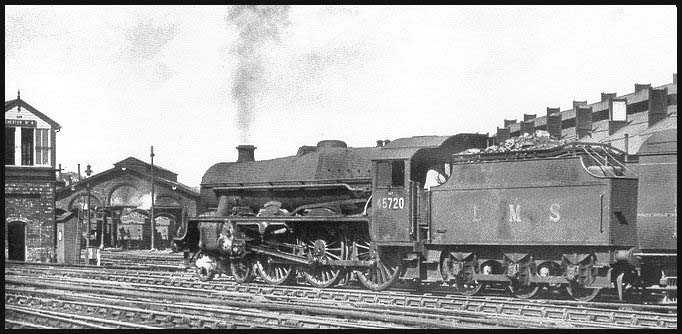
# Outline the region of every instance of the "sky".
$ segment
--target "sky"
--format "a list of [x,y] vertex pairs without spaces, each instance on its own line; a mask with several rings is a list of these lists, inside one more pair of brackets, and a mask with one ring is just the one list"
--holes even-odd
[[226,6],[5,6],[5,101],[13,100],[20,89],[21,98],[63,126],[57,137],[57,161],[66,171],[76,171],[76,164],[91,165],[96,174],[131,155],[148,162],[150,146],[154,146],[156,164],[176,172],[180,182],[197,188],[205,171],[214,163],[237,160],[236,145],[253,143],[257,160],[294,155],[299,147],[328,139],[344,140],[351,147],[374,146],[377,140],[423,135],[450,135],[463,132],[494,133],[505,119],[521,119],[524,113],[544,115],[547,107],[570,109],[573,100],[597,102],[601,92],[631,93],[635,83],[650,83],[655,86],[670,83],[677,70],[677,11],[675,6],[390,6],[295,6],[277,9],[272,16],[251,15]]

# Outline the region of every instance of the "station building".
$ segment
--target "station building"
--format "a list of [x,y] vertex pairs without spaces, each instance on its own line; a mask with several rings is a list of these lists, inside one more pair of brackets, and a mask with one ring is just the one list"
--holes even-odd
[[[129,249],[149,249],[151,245],[151,237],[152,229],[149,217],[151,213],[151,199],[152,165],[131,156],[114,164],[114,167],[86,178],[78,179],[71,183],[66,183],[56,191],[56,201],[57,213],[68,219],[76,219],[79,225],[77,231],[88,232],[88,217],[90,217],[89,245],[94,246],[113,247]],[[154,170],[154,220],[155,224],[154,245],[157,249],[169,248],[172,240],[181,224],[183,216],[196,216],[196,207],[199,193],[192,188],[178,182],[176,173],[155,165]],[[81,237],[81,246],[85,245],[85,239]],[[69,212],[77,215],[64,215]]]
[[52,261],[57,253],[56,244],[55,204],[56,182],[55,168],[56,152],[56,134],[62,129],[59,124],[20,98],[19,93],[16,99],[5,102],[4,196],[5,216],[5,259],[34,262]]

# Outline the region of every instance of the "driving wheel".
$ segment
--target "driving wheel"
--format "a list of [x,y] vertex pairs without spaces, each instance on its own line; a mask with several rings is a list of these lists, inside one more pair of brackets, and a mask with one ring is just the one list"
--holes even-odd
[[344,260],[348,258],[345,240],[341,239],[329,242],[327,240],[319,239],[307,242],[306,245],[312,258],[315,259],[315,263],[305,267],[302,271],[304,277],[308,283],[318,288],[324,288],[332,286],[338,283],[345,275],[346,270],[341,267],[334,267],[326,264],[333,260]]
[[401,254],[398,252],[387,250],[382,250],[375,252],[377,254],[372,254],[373,250],[371,250],[367,242],[367,254],[362,254],[365,259],[361,258],[359,260],[369,260],[373,259],[376,261],[374,266],[373,266],[357,271],[358,278],[362,285],[369,289],[376,291],[385,290],[397,281],[403,269]]
[[270,256],[265,256],[257,261],[256,266],[259,276],[267,283],[273,285],[280,285],[292,282],[295,275],[292,275],[293,271],[293,265],[279,262],[274,258]]

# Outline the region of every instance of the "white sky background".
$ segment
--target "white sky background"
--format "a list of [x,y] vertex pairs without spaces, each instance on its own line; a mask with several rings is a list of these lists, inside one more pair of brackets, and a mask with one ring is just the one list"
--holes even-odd
[[[293,155],[301,145],[314,145],[322,139],[340,139],[352,146],[374,146],[376,140],[421,135],[445,135],[467,132],[494,133],[504,118],[521,119],[524,113],[545,115],[547,106],[570,109],[572,100],[599,101],[601,92],[631,93],[635,83],[667,84],[677,70],[677,19],[675,6],[497,7],[385,7],[369,6],[351,7],[307,6],[290,8],[290,22],[278,43],[270,43],[266,57],[264,78],[251,137],[257,160]],[[235,123],[235,104],[230,93],[232,73],[238,60],[230,51],[238,32],[226,22],[227,6],[58,6],[5,6],[5,101],[14,99],[19,88],[23,99],[62,125],[57,137],[57,163],[74,172],[77,163],[90,164],[97,174],[130,155],[149,162],[149,145],[155,145],[155,163],[178,173],[180,182],[197,187],[205,170],[216,162],[235,160],[239,136]]]

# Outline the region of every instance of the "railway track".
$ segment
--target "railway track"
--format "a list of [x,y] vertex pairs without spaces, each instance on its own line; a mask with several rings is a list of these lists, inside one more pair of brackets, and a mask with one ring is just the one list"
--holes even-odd
[[[59,310],[69,312],[59,312],[62,317],[79,317],[89,319],[92,324],[96,320],[102,320],[101,328],[171,328],[175,327],[186,328],[311,328],[320,329],[357,328],[361,325],[330,319],[321,319],[308,316],[301,316],[249,309],[240,309],[223,307],[211,309],[205,305],[181,304],[170,305],[151,298],[118,298],[93,294],[71,293],[65,296],[63,290],[39,290],[23,287],[13,287],[11,291],[7,292],[5,297],[7,305],[26,305],[33,310],[37,309],[44,313]],[[376,324],[368,323],[361,326],[367,328],[387,328]]]
[[[247,316],[251,328],[256,324],[263,324],[255,327],[280,328],[405,328],[413,327],[424,328],[481,328],[479,322],[461,318],[459,322],[453,322],[452,317],[442,317],[438,319],[421,319],[419,314],[399,316],[373,313],[367,314],[358,311],[340,310],[334,305],[293,305],[254,299],[251,295],[235,294],[218,298],[214,295],[199,295],[177,291],[170,291],[156,287],[145,287],[138,284],[120,284],[116,282],[72,280],[57,279],[49,283],[23,277],[19,279],[13,276],[6,276],[6,301],[9,305],[16,300],[12,297],[18,293],[25,294],[17,300],[30,300],[34,308],[49,305],[62,309],[65,305],[73,305],[75,296],[79,295],[87,301],[93,297],[106,299],[97,303],[78,301],[78,306],[87,302],[86,307],[79,306],[74,309],[79,310],[85,309],[100,314],[120,314],[111,309],[121,309],[116,303],[129,303],[133,300],[147,308],[151,305],[163,308],[162,320],[183,315],[203,318],[203,323],[179,327],[196,327],[225,328],[215,321],[234,322],[235,312],[242,317]],[[152,311],[137,307],[126,314],[143,315],[144,319],[159,320],[155,317],[144,316]],[[50,298],[35,297],[36,293],[43,295],[50,294]],[[178,310],[172,315],[168,315],[168,308]],[[469,327],[461,322],[477,324]],[[62,290],[58,289],[68,283],[68,287]],[[175,327],[163,323],[161,327]],[[141,322],[138,317],[133,322]]]
[[[121,270],[94,268],[61,268],[61,273],[50,277],[69,275],[91,280],[105,280],[132,283],[138,288],[147,288],[163,286],[185,291],[189,294],[236,293],[255,295],[266,298],[270,301],[294,305],[329,304],[346,307],[347,310],[391,314],[398,316],[413,313],[419,313],[431,317],[455,317],[459,316],[478,317],[485,316],[489,320],[499,323],[503,320],[510,320],[509,327],[514,327],[514,321],[525,321],[527,326],[553,327],[640,328],[676,328],[676,310],[672,307],[662,307],[647,305],[631,305],[600,303],[599,307],[582,305],[569,301],[562,303],[551,303],[544,301],[521,301],[510,298],[494,297],[479,297],[420,295],[397,291],[377,293],[365,290],[343,289],[328,289],[322,290],[306,287],[295,287],[273,286],[254,283],[247,285],[240,285],[228,279],[221,279],[207,283],[197,282],[189,273],[179,272],[166,273],[160,272],[142,272],[135,270]],[[44,274],[35,266],[33,271],[29,270],[24,273],[29,277]],[[12,268],[6,269],[6,274],[16,273]],[[528,319],[535,319],[535,323],[527,322]],[[22,266],[24,271],[32,266]]]
[[[208,289],[232,289],[236,291],[252,293],[260,293],[264,290],[281,290],[272,292],[298,296],[304,294],[309,298],[342,300],[347,301],[370,301],[374,300],[381,303],[387,303],[386,299],[381,297],[388,295],[408,296],[412,299],[402,302],[394,302],[400,305],[418,305],[424,302],[411,300],[417,297],[460,299],[466,300],[499,301],[518,304],[563,305],[590,308],[610,309],[632,311],[648,311],[662,313],[676,312],[676,305],[662,305],[630,304],[619,302],[583,302],[571,300],[545,299],[536,299],[526,300],[496,295],[468,296],[453,294],[449,291],[434,289],[419,293],[410,288],[396,288],[388,291],[376,292],[367,290],[361,287],[355,288],[352,283],[344,286],[321,290],[308,286],[274,286],[256,282],[248,284],[238,284],[232,280],[230,276],[223,275],[223,279],[207,282],[196,281],[194,273],[174,267],[169,271],[155,270],[150,272],[151,268],[132,266],[99,267],[93,266],[70,266],[50,264],[12,262],[8,263],[21,265],[23,272],[32,267],[36,267],[35,273],[41,273],[47,268],[61,268],[51,273],[68,276],[74,275],[96,279],[102,278],[113,279],[120,281],[146,283]],[[346,297],[339,297],[338,292],[356,294]]]

